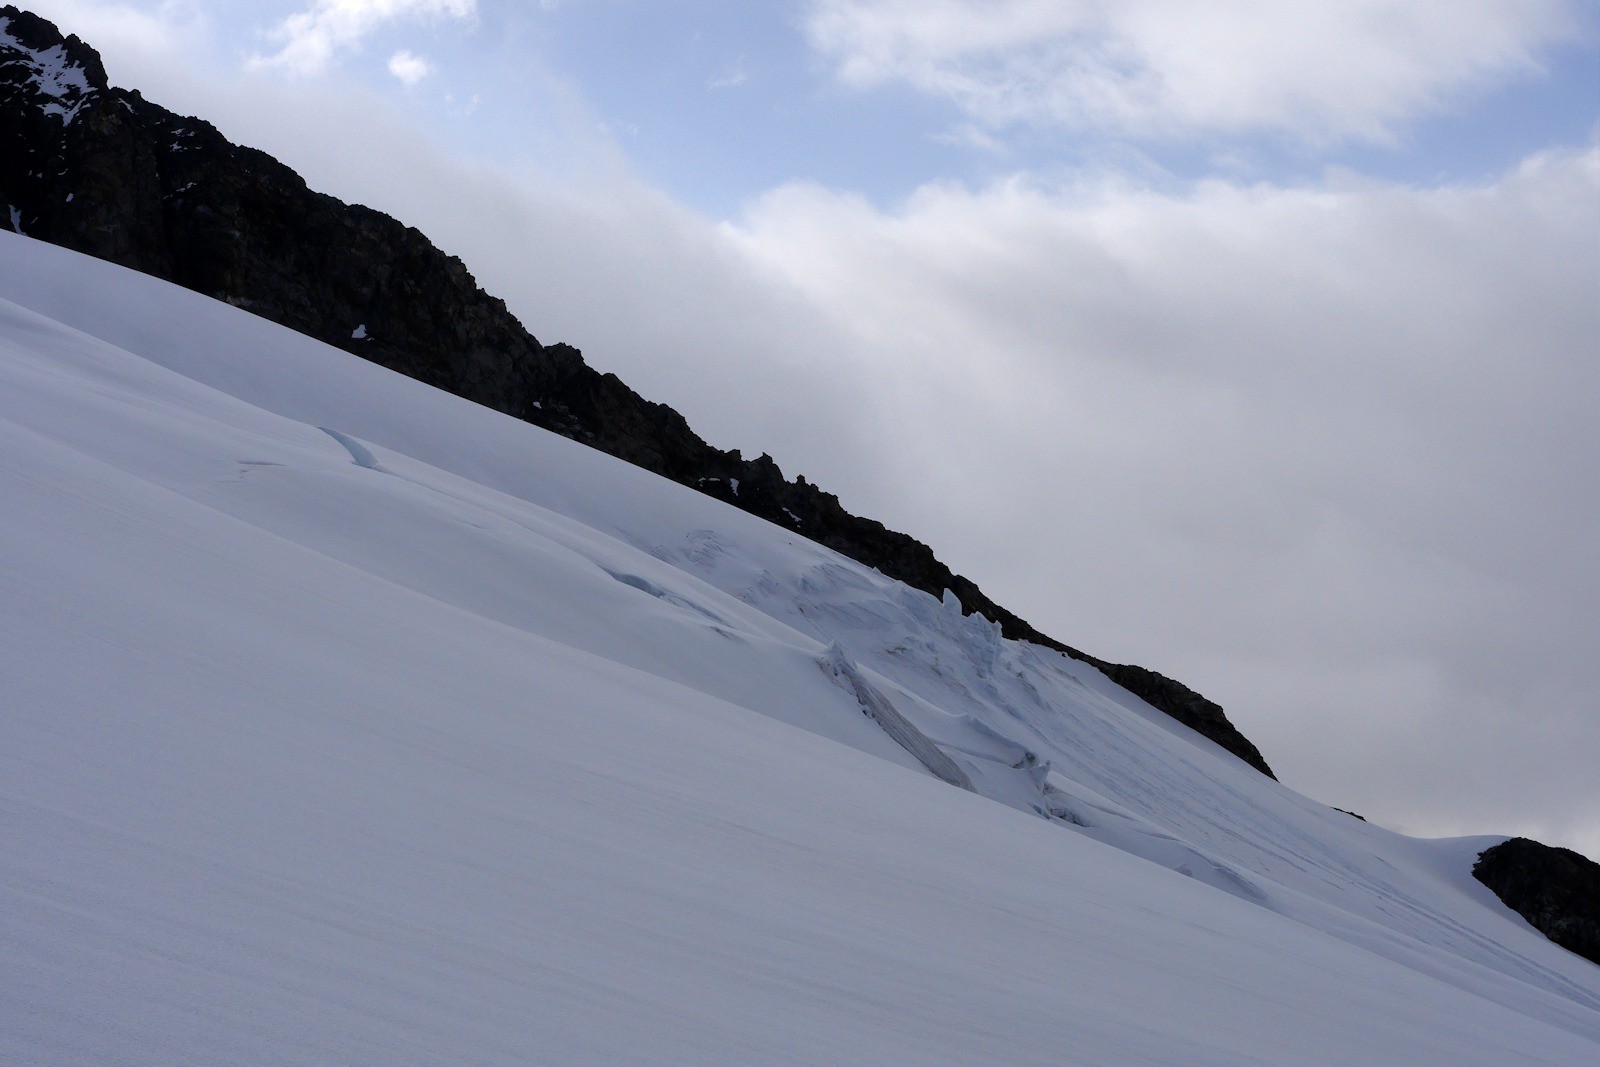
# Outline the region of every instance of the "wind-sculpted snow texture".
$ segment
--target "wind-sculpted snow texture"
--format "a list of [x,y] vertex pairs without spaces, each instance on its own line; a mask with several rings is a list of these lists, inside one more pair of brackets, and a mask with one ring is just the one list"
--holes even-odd
[[1600,970],[1543,939],[1470,876],[1474,857],[1501,838],[1414,841],[1301,798],[1153,709],[1081,661],[1000,635],[997,625],[716,500],[166,283],[15,235],[0,234],[0,546],[6,565],[0,639],[0,841],[0,1062],[739,1063],[1594,1063],[1600,1056]]
[[1006,634],[1054,647],[1104,669],[1113,679],[1271,776],[1269,764],[1214,703],[1156,672],[1096,659],[1041,633],[938,560],[926,544],[843,509],[836,497],[799,478],[788,480],[768,455],[753,460],[709,446],[673,409],[643,399],[614,376],[592,370],[572,346],[540,344],[499,301],[480,290],[464,264],[436,249],[422,234],[379,212],[314,192],[292,170],[263,153],[232,144],[207,122],[177,115],[127,90],[110,87],[96,51],[38,16],[0,5],[0,202],[10,229],[155,275],[241,307],[422,381],[608,452],[792,530],[935,595],[952,589],[965,608],[1000,622]]

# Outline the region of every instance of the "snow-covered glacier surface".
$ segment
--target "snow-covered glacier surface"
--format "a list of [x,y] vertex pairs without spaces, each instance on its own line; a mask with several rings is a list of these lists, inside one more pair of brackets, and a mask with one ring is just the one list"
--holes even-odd
[[15,235],[0,234],[0,1055],[5,1063],[562,1063],[800,1064],[1157,1063],[1600,1063],[1600,970],[1548,943],[1468,877],[1473,857],[1496,838],[1415,841],[1323,807],[1260,775],[1077,662],[1001,638],[991,624],[731,508],[565,440],[421,386],[224,305]]

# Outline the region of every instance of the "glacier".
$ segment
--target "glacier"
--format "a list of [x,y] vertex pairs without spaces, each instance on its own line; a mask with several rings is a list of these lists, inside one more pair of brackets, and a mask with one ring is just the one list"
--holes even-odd
[[0,540],[4,553],[0,821],[7,875],[0,886],[0,1061],[23,1063],[1399,1063],[1591,1063],[1600,1060],[1600,969],[1546,941],[1469,876],[1473,859],[1500,836],[1432,841],[1405,837],[1299,796],[1110,682],[1090,665],[1001,636],[996,625],[736,509],[555,435],[426,387],[219,302],[16,234],[0,233]]

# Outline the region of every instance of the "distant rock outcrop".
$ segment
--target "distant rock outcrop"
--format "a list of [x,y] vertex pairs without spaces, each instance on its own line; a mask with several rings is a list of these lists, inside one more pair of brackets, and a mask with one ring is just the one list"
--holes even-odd
[[1508,906],[1554,942],[1595,963],[1600,965],[1600,865],[1576,852],[1519,837],[1512,838],[1481,853],[1472,871],[1474,877],[1493,891]]
[[949,588],[964,607],[999,623],[1007,637],[1029,640],[1095,665],[1127,689],[1271,776],[1259,751],[1231,725],[1218,705],[1157,672],[1094,658],[1046,636],[993,601],[914,538],[843,510],[837,498],[800,478],[788,480],[766,454],[752,460],[707,445],[675,410],[642,398],[613,375],[596,372],[571,345],[539,343],[499,300],[483,292],[460,260],[436,249],[421,233],[382,213],[315,192],[293,171],[261,151],[232,144],[207,122],[178,116],[130,91],[110,87],[98,53],[35,14],[0,6],[0,226],[150,274],[232,304],[449,392],[572,438],[756,514],[936,596]]

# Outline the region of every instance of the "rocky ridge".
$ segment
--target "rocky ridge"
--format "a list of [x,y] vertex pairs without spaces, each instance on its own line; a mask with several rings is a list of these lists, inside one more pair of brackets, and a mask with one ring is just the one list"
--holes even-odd
[[1548,939],[1595,963],[1600,965],[1600,865],[1576,852],[1517,837],[1483,851],[1474,865],[1472,875]]
[[0,5],[0,226],[138,270],[243,308],[421,381],[597,448],[783,526],[935,596],[949,588],[964,608],[1000,624],[1004,635],[1055,649],[1099,668],[1117,683],[1268,775],[1273,773],[1255,746],[1229,722],[1220,706],[1158,672],[1099,659],[1049,637],[987,597],[969,578],[953,573],[924,543],[844,510],[837,498],[801,478],[787,479],[769,455],[753,459],[706,444],[675,410],[641,397],[615,376],[595,371],[570,344],[540,344],[499,299],[482,292],[461,260],[436,249],[419,231],[377,211],[313,191],[294,171],[261,151],[233,144],[208,122],[175,114],[132,91],[111,87],[96,50],[35,14]]

